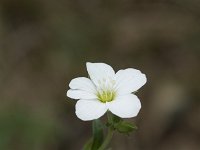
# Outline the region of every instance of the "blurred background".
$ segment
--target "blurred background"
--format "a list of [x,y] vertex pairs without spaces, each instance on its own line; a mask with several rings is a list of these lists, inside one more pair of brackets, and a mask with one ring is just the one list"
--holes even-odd
[[80,150],[91,134],[91,122],[84,122],[75,117],[75,102],[66,97],[66,93],[70,79],[80,76],[87,76],[85,64],[87,61],[94,62],[104,62],[110,64],[115,70],[124,69],[130,67],[142,70],[147,76],[148,82],[137,94],[141,100],[143,106],[138,117],[131,119],[140,129],[129,136],[116,133],[111,144],[114,150],[200,150],[200,46],[200,0],[194,0],[70,0],[0,0],[0,6],[0,150]]

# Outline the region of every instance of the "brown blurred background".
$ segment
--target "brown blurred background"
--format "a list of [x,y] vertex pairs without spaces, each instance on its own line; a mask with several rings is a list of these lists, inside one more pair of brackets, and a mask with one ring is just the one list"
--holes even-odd
[[130,120],[138,125],[139,130],[129,136],[115,134],[112,143],[113,150],[200,150],[200,46],[200,0],[194,0],[70,0],[0,0],[0,7],[0,150],[80,150],[82,146],[91,135],[91,122],[83,122],[76,117],[74,111],[75,101],[68,99],[65,94],[68,88],[68,84],[72,78],[79,76],[87,76],[85,65],[86,61],[108,63],[116,70],[131,67],[139,69],[147,75],[148,83],[136,93],[140,98],[143,106],[139,116]]

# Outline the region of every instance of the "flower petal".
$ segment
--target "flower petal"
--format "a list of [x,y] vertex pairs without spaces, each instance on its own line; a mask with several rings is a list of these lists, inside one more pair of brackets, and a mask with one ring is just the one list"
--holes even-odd
[[93,99],[98,97],[94,94],[94,93],[81,90],[76,90],[70,89],[67,91],[67,95],[69,98],[76,99]]
[[100,86],[100,83],[101,85],[104,81],[104,83],[108,83],[108,80],[113,79],[114,79],[115,73],[112,67],[104,63],[93,63],[87,62],[86,65],[88,73],[91,79],[95,84],[96,86]]
[[130,69],[120,70],[117,72],[115,78],[116,76],[116,82],[115,87],[118,93],[118,94],[122,95],[124,94],[128,94],[136,91],[140,88],[146,83],[147,79],[146,80],[146,75],[141,73],[140,71],[132,68],[128,68]]
[[87,121],[97,119],[103,115],[104,115],[104,114],[107,110],[106,104],[104,103],[102,103],[96,99],[92,99],[94,100],[79,100],[76,104],[76,114],[78,118],[84,121]]
[[125,95],[117,97],[116,99],[108,103],[107,104],[109,110],[114,114],[122,118],[129,118],[137,116],[138,113],[141,107],[141,105],[140,101],[137,96],[132,94],[127,94],[129,95]]
[[90,92],[94,92],[96,91],[96,87],[95,86],[91,80],[85,77],[77,77],[79,78],[72,79],[70,83],[69,82],[69,87],[72,89],[76,89]]

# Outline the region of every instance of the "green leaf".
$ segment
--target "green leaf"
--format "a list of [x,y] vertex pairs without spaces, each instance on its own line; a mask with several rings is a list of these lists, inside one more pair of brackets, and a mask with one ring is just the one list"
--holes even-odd
[[91,150],[93,140],[94,139],[90,138],[83,147],[83,150]]
[[123,120],[121,118],[115,115],[113,115],[112,120],[114,124],[121,122]]
[[124,122],[121,122],[115,126],[116,130],[121,133],[125,133],[128,134],[133,131],[137,129],[138,128],[134,125],[128,122],[122,121]]
[[115,115],[110,112],[107,112],[108,117],[108,121],[106,125],[114,130],[117,130],[118,132],[128,134],[133,131],[137,129],[138,128],[134,125],[128,122],[124,121],[123,120],[123,119]]
[[91,150],[96,150],[100,147],[103,142],[104,138],[103,129],[104,126],[103,125],[99,119],[95,120],[93,122],[93,141],[92,145]]
[[107,112],[108,114],[107,113],[108,117],[108,121],[106,125],[110,127],[113,127],[115,130],[115,126],[123,120],[119,117],[115,115],[110,112]]

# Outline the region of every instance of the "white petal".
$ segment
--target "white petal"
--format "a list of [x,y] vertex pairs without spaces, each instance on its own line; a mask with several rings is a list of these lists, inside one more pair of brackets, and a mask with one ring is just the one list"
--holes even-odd
[[70,83],[69,82],[69,87],[72,89],[76,89],[90,92],[94,92],[96,91],[96,87],[95,86],[91,80],[85,77],[77,77],[79,78],[72,79]]
[[85,91],[80,90],[76,90],[70,89],[67,91],[67,96],[73,99],[93,99],[98,97],[93,93]]
[[103,82],[107,83],[105,82],[109,82],[108,80],[114,79],[115,73],[112,67],[104,63],[93,63],[87,62],[86,65],[88,73],[91,79],[95,84],[97,86],[101,86],[99,85]]
[[76,114],[78,118],[84,121],[87,121],[97,119],[103,115],[104,115],[104,114],[107,110],[106,104],[105,103],[101,103],[99,100],[93,99],[95,100],[79,100],[76,104]]
[[132,68],[128,68],[130,69],[120,70],[116,73],[116,83],[115,87],[118,93],[118,94],[122,95],[124,94],[128,94],[138,90],[140,88],[146,83],[147,79],[146,80],[146,75],[141,73],[140,71]]
[[137,96],[136,96],[132,94],[127,94],[129,95],[125,95],[117,97],[116,99],[108,103],[107,104],[109,110],[114,114],[122,118],[129,118],[137,116],[138,113],[141,107],[141,105],[140,101]]

